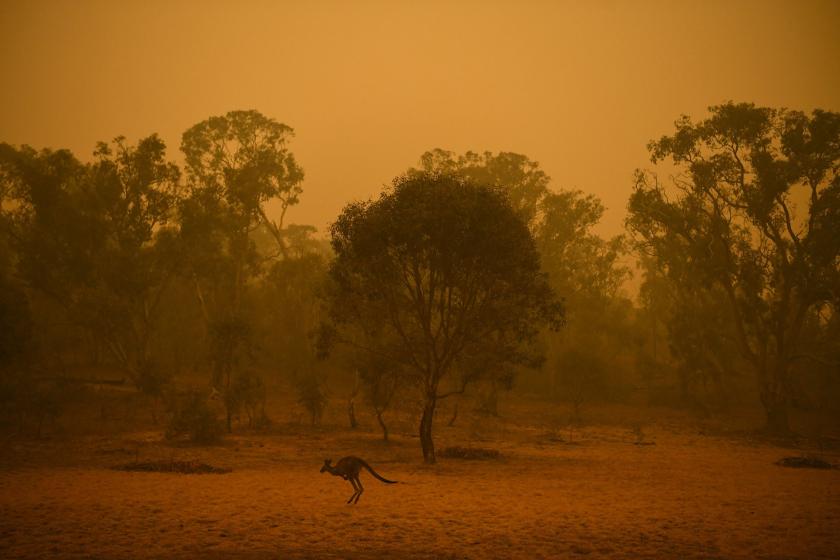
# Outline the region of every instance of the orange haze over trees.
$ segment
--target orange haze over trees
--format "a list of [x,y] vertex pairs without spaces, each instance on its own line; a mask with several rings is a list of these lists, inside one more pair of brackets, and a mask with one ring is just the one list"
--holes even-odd
[[840,3],[832,1],[476,0],[410,2],[377,0],[109,2],[102,0],[6,0],[0,4],[0,491],[1,558],[567,558],[840,558],[840,21]]
[[840,46],[835,35],[840,9],[833,1],[668,2],[664,1],[400,2],[175,2],[166,4],[136,2],[6,1],[0,5],[0,67],[5,87],[0,88],[0,138],[9,143],[69,149],[86,161],[96,142],[122,134],[133,142],[156,131],[175,154],[182,131],[203,119],[235,109],[255,109],[295,129],[294,153],[307,174],[300,205],[287,217],[291,222],[316,225],[322,235],[347,201],[369,198],[431,148],[522,153],[537,161],[558,187],[595,193],[607,207],[597,231],[606,237],[621,233],[635,168],[647,160],[644,143],[667,132],[679,114],[701,115],[707,106],[731,99],[753,101],[761,106],[840,110]]

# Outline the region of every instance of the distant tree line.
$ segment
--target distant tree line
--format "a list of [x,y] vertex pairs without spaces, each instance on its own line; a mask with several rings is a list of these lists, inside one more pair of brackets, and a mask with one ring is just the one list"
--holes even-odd
[[[606,208],[596,196],[555,188],[539,165],[522,154],[431,150],[373,200],[348,204],[331,226],[329,241],[318,238],[314,227],[288,223],[287,215],[303,193],[304,173],[289,147],[293,129],[255,111],[235,111],[200,122],[182,134],[182,165],[171,160],[156,134],[132,144],[122,137],[97,145],[91,162],[80,161],[71,152],[0,144],[0,404],[6,425],[29,426],[57,417],[85,367],[102,363],[119,371],[154,407],[166,406],[175,427],[190,424],[187,417],[216,422],[203,397],[175,398],[180,378],[201,377],[220,407],[218,430],[232,431],[234,419],[246,416],[251,427],[266,425],[266,386],[281,380],[291,385],[312,423],[319,423],[329,402],[327,385],[347,393],[349,424],[356,427],[356,397],[362,397],[388,440],[389,411],[399,402],[415,403],[423,458],[435,462],[433,427],[440,402],[472,395],[483,414],[499,414],[499,397],[513,386],[569,403],[570,421],[580,422],[584,405],[595,400],[690,407],[707,415],[756,401],[765,411],[768,430],[789,431],[791,410],[816,409],[837,421],[840,390],[840,116],[826,111],[805,113],[730,103],[713,107],[705,121],[677,120],[675,133],[648,145],[654,164],[668,160],[676,171],[666,185],[654,171],[639,171],[628,206],[627,235],[604,239],[595,232]],[[638,299],[625,292],[635,259],[643,277]]]

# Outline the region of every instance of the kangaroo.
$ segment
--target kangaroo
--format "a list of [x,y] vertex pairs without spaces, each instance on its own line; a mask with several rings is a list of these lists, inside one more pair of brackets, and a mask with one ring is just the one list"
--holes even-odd
[[347,503],[357,503],[364,489],[360,481],[359,476],[362,467],[366,468],[375,478],[385,483],[392,484],[398,482],[386,479],[381,476],[371,468],[369,464],[360,458],[352,456],[348,456],[341,459],[333,466],[330,459],[326,459],[320,471],[321,473],[328,472],[333,475],[341,477],[350,482],[354,489],[354,494],[348,499]]

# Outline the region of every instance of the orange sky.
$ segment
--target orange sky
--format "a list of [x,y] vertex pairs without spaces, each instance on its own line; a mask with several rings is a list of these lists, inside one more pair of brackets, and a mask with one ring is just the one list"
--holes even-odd
[[597,193],[609,208],[600,230],[607,235],[620,232],[634,168],[647,165],[645,142],[668,131],[679,113],[701,116],[706,106],[730,99],[791,108],[840,110],[840,2],[657,1],[549,2],[526,1],[376,2],[67,1],[59,2],[1,0],[0,5],[0,141],[44,147],[68,147],[87,160],[96,141],[122,134],[133,140],[156,131],[166,140],[173,158],[179,157],[180,134],[195,122],[234,109],[256,109],[295,128],[297,136],[291,146],[307,174],[301,204],[290,212],[291,222],[314,224],[323,230],[349,200],[370,197],[428,149],[517,151],[539,161],[557,186]]

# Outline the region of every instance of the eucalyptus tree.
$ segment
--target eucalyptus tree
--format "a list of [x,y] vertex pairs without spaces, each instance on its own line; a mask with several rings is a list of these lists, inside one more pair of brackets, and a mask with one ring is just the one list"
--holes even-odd
[[[335,257],[330,266],[331,287],[326,294],[334,337],[406,370],[406,380],[419,390],[424,405],[418,433],[425,462],[434,463],[436,459],[432,434],[435,410],[439,399],[463,392],[465,383],[479,376],[496,374],[504,367],[515,364],[534,364],[539,361],[531,342],[545,323],[557,329],[562,321],[562,309],[541,270],[539,255],[527,226],[500,189],[481,185],[454,175],[414,173],[409,177],[399,177],[377,200],[348,204],[330,230]],[[382,337],[355,337],[358,331],[374,332],[377,328],[385,331]]]
[[[627,303],[619,295],[619,290],[628,274],[628,269],[619,261],[627,253],[623,236],[605,239],[593,232],[603,215],[605,208],[596,196],[577,190],[553,189],[550,178],[537,162],[522,154],[510,152],[467,152],[459,155],[439,148],[421,154],[418,168],[409,170],[409,175],[432,172],[455,175],[480,184],[493,186],[503,192],[517,213],[527,224],[536,242],[543,268],[553,289],[563,297],[568,311],[566,328],[556,334],[547,333],[548,351],[547,373],[552,395],[575,393],[579,401],[579,387],[593,388],[598,384],[581,378],[595,376],[594,369],[578,367],[577,353],[592,354],[590,362],[603,362],[624,348]],[[495,404],[497,385],[491,384],[486,401],[491,413]],[[611,370],[606,363],[598,371]]]
[[[181,211],[181,234],[185,245],[190,247],[189,262],[196,294],[210,335],[214,383],[226,396],[228,429],[230,430],[231,411],[230,392],[232,376],[249,357],[253,340],[253,325],[247,314],[243,303],[248,282],[264,271],[266,257],[257,250],[255,239],[261,231],[267,231],[276,242],[276,252],[266,258],[284,256],[287,252],[287,243],[284,237],[284,220],[288,209],[298,202],[304,173],[287,145],[294,133],[291,128],[255,111],[234,111],[207,119],[191,127],[183,135],[181,148],[185,156],[189,195]],[[279,220],[270,219],[267,209],[268,204],[279,204]]]
[[792,364],[802,358],[803,327],[812,315],[837,298],[840,287],[840,114],[816,110],[809,115],[799,111],[781,110],[731,102],[710,108],[710,116],[696,123],[685,115],[675,123],[675,133],[648,144],[653,163],[667,159],[679,170],[670,185],[661,184],[655,174],[639,172],[629,206],[628,227],[676,285],[689,280],[692,285],[707,284],[721,291],[740,353],[754,372],[765,411],[767,429],[777,433],[789,430],[789,408],[793,388]]
[[505,192],[513,208],[529,226],[533,226],[539,218],[541,201],[549,192],[550,177],[541,169],[538,163],[521,154],[510,152],[501,152],[497,154],[487,151],[480,153],[471,151],[458,155],[453,152],[438,148],[426,152],[420,156],[419,168],[409,169],[408,176],[432,173],[457,175],[475,183],[500,188]]
[[115,363],[124,368],[140,388],[152,393],[159,392],[162,377],[150,353],[150,344],[156,330],[161,295],[177,269],[177,257],[173,251],[171,224],[180,194],[179,185],[180,172],[175,164],[166,160],[165,145],[155,134],[131,146],[120,136],[111,143],[99,143],[90,164],[82,164],[69,152],[4,146],[2,161],[4,189],[12,202],[6,222],[18,258],[17,271],[27,288],[45,297],[63,311],[68,322],[85,330],[104,346]]

